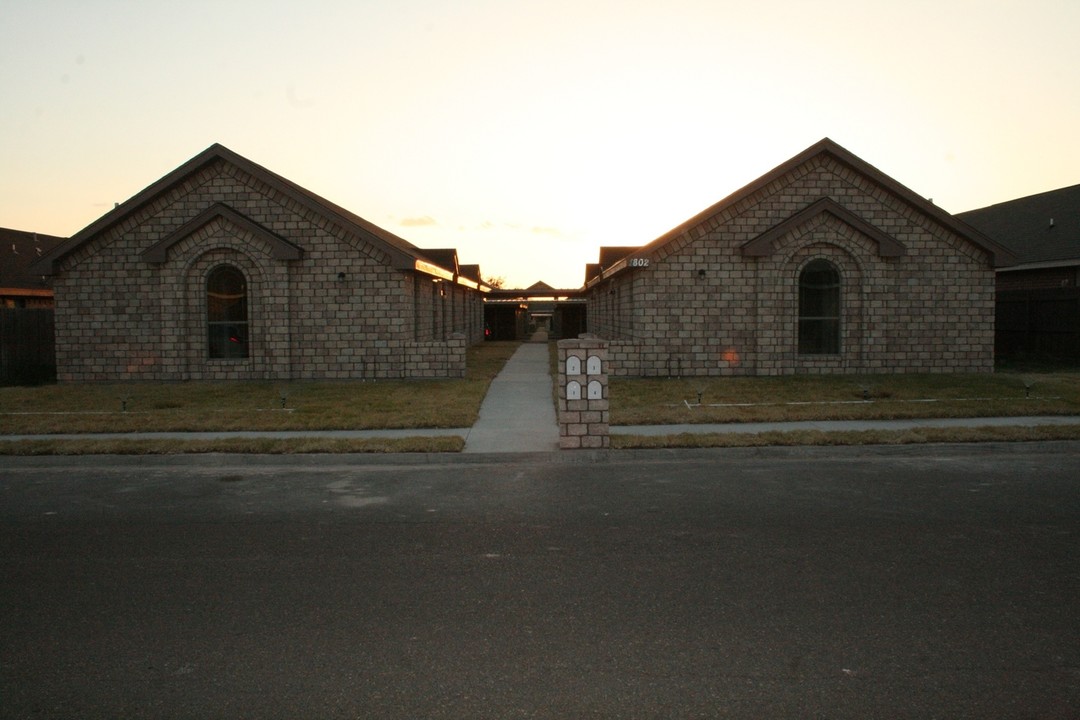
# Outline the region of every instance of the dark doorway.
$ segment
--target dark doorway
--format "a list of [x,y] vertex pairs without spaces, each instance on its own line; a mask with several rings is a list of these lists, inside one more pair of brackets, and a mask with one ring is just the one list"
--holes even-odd
[[520,339],[524,333],[524,329],[520,327],[524,322],[525,316],[524,310],[516,303],[507,303],[505,304],[488,304],[484,306],[485,326],[485,340],[498,341],[512,341]]

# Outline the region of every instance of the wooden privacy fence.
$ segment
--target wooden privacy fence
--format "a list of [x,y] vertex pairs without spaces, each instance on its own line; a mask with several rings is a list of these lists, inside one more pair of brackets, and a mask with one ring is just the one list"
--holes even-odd
[[54,333],[54,313],[52,309],[1,308],[0,313],[0,385],[31,385],[54,381],[56,376]]
[[1061,288],[1057,289],[999,291],[996,297],[996,353],[998,358],[1013,359],[1039,359],[1080,361],[1080,288]]

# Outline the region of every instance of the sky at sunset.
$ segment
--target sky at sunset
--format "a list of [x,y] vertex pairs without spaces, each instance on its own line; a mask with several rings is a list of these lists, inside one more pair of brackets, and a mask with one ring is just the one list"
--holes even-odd
[[579,287],[600,245],[643,245],[826,136],[951,213],[1080,183],[1080,0],[802,0],[668,0],[642,3],[631,0],[211,0],[0,0],[0,226],[67,237],[216,142],[424,248],[457,247],[462,263],[480,263],[484,274],[523,288],[541,279],[557,287]]

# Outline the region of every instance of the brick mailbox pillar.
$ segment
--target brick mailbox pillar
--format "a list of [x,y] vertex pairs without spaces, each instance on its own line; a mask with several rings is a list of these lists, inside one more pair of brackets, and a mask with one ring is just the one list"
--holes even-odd
[[560,449],[606,448],[610,446],[609,423],[607,341],[583,338],[558,341],[558,411],[560,431]]

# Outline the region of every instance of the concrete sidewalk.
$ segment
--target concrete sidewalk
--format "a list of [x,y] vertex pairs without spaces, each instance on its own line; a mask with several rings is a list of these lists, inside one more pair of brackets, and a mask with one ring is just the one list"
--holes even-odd
[[708,424],[693,424],[634,426],[611,426],[611,435],[637,435],[650,436],[688,434],[755,434],[767,432],[785,432],[805,430],[815,430],[828,432],[882,430],[903,430],[923,428],[988,427],[1030,427],[1052,425],[1080,425],[1080,416],[1020,416],[1016,417],[992,417],[880,420],[810,421]]
[[464,453],[544,452],[557,450],[559,445],[559,432],[555,411],[550,366],[548,343],[523,343],[492,382],[480,409],[478,421],[467,433]]
[[[356,439],[455,436],[468,440],[465,452],[476,453],[546,452],[556,450],[558,445],[557,426],[543,426],[534,419],[532,431],[523,420],[513,429],[492,422],[487,429],[481,428],[480,423],[472,428],[284,431],[178,432],[97,433],[34,435],[0,435],[0,441],[41,440],[208,440],[231,438],[267,438],[272,439],[327,438]],[[933,419],[771,422],[750,423],[611,426],[611,435],[643,435],[648,436],[690,434],[750,434],[807,430],[818,430],[824,432],[962,427],[1023,427],[1080,425],[1080,416],[1024,416]],[[493,405],[491,416],[496,418],[500,413]]]

